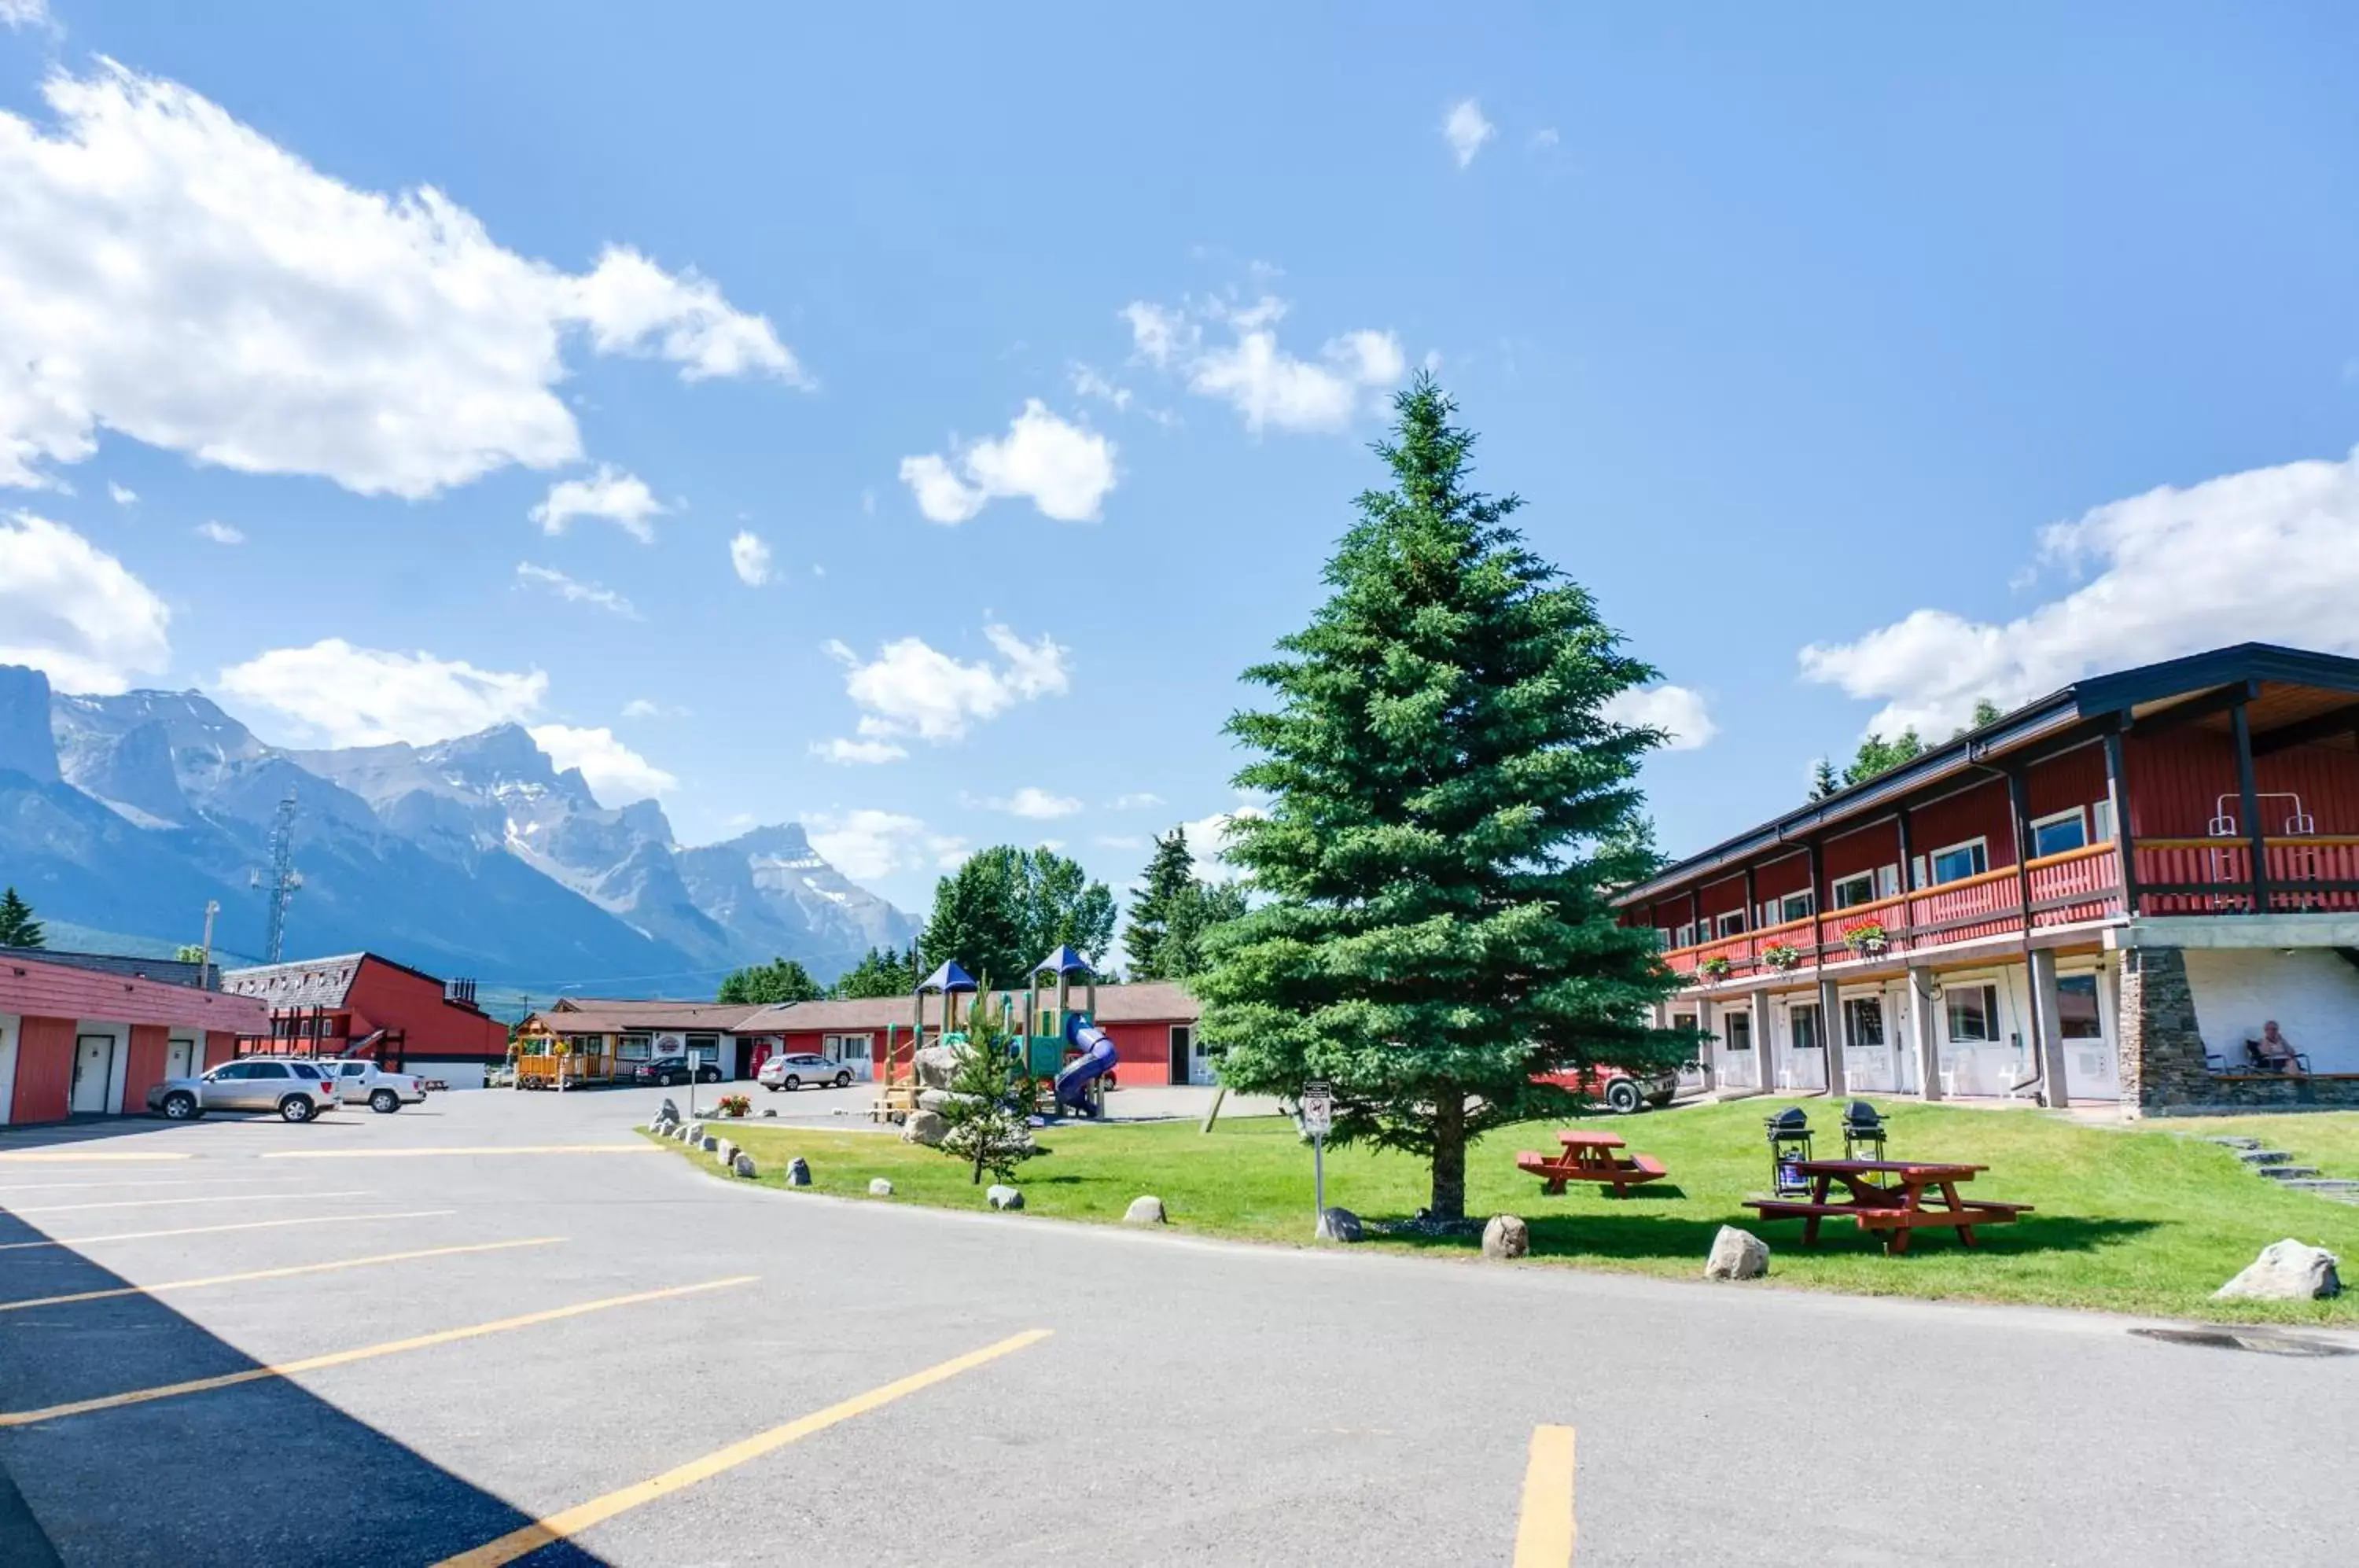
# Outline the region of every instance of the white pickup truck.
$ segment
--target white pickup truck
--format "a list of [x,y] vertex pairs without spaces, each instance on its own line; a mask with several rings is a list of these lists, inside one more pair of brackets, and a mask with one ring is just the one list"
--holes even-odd
[[317,1062],[341,1104],[364,1104],[379,1114],[395,1114],[402,1105],[423,1103],[428,1094],[418,1077],[386,1071],[372,1061],[351,1059],[331,1059]]

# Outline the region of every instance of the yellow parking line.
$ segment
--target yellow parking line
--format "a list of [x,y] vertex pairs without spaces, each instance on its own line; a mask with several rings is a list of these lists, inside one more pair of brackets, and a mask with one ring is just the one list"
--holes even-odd
[[0,1301],[0,1312],[261,1280],[281,1279],[368,1266],[441,1257],[481,1253],[560,1243],[568,1238],[549,1236],[439,1247],[136,1286],[92,1290],[34,1299]]
[[444,1560],[435,1568],[499,1568],[555,1542],[569,1539],[605,1520],[735,1467],[828,1428],[1049,1338],[1051,1330],[1037,1329],[1021,1333],[770,1430],[638,1483],[538,1520],[484,1545]]
[[151,1239],[311,1225],[448,1216],[456,1211],[438,1210],[321,1215],[76,1237],[0,1244],[0,1252],[54,1247],[80,1247],[97,1243]]
[[268,1152],[258,1157],[264,1160],[386,1159],[460,1156],[580,1154],[643,1154],[662,1152],[657,1144],[644,1142],[630,1144],[571,1144],[528,1146],[490,1146],[292,1150]]
[[369,1192],[353,1190],[325,1192],[288,1189],[277,1193],[247,1193],[111,1201],[97,1203],[39,1205],[17,1208],[0,1207],[0,1213],[19,1215],[56,1214],[128,1208],[265,1201],[274,1197],[295,1198],[338,1198],[349,1196],[372,1196]]
[[0,1413],[0,1428],[11,1428],[299,1374],[536,1325],[618,1307],[675,1298],[753,1282],[759,1277],[745,1275],[592,1301],[288,1362],[28,1410]]
[[0,1151],[0,1162],[116,1162],[166,1160],[185,1160],[193,1157],[188,1152],[92,1150],[85,1151],[71,1149],[42,1149],[16,1151]]
[[251,1184],[280,1180],[274,1177],[251,1176],[198,1177],[175,1176],[168,1178],[105,1180],[102,1181],[0,1184],[0,1192],[14,1192],[127,1188],[181,1187],[199,1185]]
[[1542,1425],[1535,1428],[1530,1442],[1512,1568],[1565,1568],[1572,1562],[1576,1540],[1574,1506],[1575,1432],[1570,1425]]

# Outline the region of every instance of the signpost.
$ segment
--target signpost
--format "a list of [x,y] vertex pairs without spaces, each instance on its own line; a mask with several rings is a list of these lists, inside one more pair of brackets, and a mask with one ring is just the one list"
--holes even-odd
[[1315,1235],[1323,1231],[1326,1209],[1323,1192],[1323,1139],[1332,1127],[1332,1102],[1330,1087],[1325,1081],[1312,1081],[1304,1085],[1300,1100],[1300,1123],[1303,1130],[1312,1138],[1314,1150],[1314,1174]]

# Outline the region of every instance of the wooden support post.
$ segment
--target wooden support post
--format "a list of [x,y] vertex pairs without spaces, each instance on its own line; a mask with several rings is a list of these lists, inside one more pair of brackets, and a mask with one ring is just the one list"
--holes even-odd
[[1698,1053],[1706,1093],[1715,1092],[1722,1080],[1718,1059],[1722,1048],[1711,1027],[1713,1004],[1708,997],[1700,997],[1696,1004],[1696,1027],[1706,1037]]
[[1908,970],[1910,1027],[1918,1061],[1920,1099],[1931,1102],[1942,1099],[1940,1051],[1939,999],[1934,993],[1934,974],[1930,969],[1914,966]]
[[2129,818],[2129,792],[2125,767],[2125,748],[2122,732],[2117,726],[2105,734],[2104,746],[2113,830],[2118,863],[2123,912],[2125,918],[2136,919],[2137,912],[2137,884],[2134,843]]
[[2230,709],[2236,763],[2242,823],[2248,848],[2252,914],[2260,915],[2269,913],[2271,898],[2267,866],[2266,838],[2259,817],[2258,800],[2246,701],[2240,699]]
[[1841,1099],[1847,1094],[1847,1065],[1845,1060],[1845,1044],[1837,984],[1833,980],[1821,978],[1818,987],[1821,1049],[1825,1058],[1825,1082],[1830,1098]]
[[1823,966],[1824,922],[1823,911],[1827,895],[1823,887],[1822,859],[1821,843],[1814,839],[1806,845],[1807,866],[1810,889],[1810,903],[1812,930],[1812,960],[1814,966]]
[[1753,991],[1751,1005],[1751,1027],[1758,1075],[1758,1086],[1764,1094],[1776,1093],[1777,1088],[1774,1020],[1769,991],[1765,988]]
[[1911,926],[1914,888],[1912,876],[1913,848],[1908,808],[1903,805],[1897,809],[1896,819],[1899,891],[1898,919],[1896,929],[1896,947],[1912,945],[1906,941]]

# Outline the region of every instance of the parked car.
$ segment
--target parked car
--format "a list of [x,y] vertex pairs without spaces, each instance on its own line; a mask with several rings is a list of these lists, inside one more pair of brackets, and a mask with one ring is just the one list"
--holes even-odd
[[1669,1069],[1636,1076],[1616,1066],[1595,1066],[1582,1072],[1542,1075],[1538,1080],[1570,1089],[1593,1103],[1602,1104],[1617,1115],[1634,1114],[1645,1106],[1658,1108],[1669,1105],[1679,1086],[1679,1073]]
[[[633,1074],[635,1083],[642,1084],[658,1084],[668,1087],[689,1082],[689,1058],[677,1054],[654,1058],[637,1067]],[[696,1082],[713,1083],[722,1081],[723,1075],[718,1066],[712,1062],[699,1061],[695,1068]]]
[[843,1064],[819,1054],[797,1053],[771,1057],[757,1072],[756,1082],[772,1092],[797,1090],[806,1084],[846,1087],[854,1080],[853,1072]]
[[168,1119],[190,1119],[208,1112],[235,1110],[274,1112],[289,1123],[304,1123],[334,1107],[338,1098],[328,1079],[312,1062],[250,1056],[219,1065],[201,1075],[167,1079],[147,1090],[147,1108]]
[[423,1103],[428,1093],[422,1081],[411,1075],[386,1071],[375,1062],[358,1059],[327,1059],[317,1064],[332,1084],[341,1104],[365,1105],[379,1114],[395,1114],[403,1105]]

